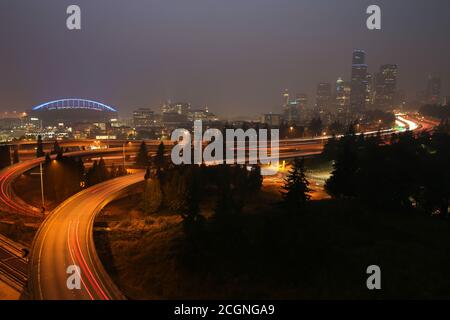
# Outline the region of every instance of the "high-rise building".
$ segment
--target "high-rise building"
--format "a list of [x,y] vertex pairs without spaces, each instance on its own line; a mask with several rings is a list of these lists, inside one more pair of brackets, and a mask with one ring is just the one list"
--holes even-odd
[[397,77],[398,69],[397,65],[393,64],[385,64],[380,67],[380,70],[375,79],[375,98],[374,103],[377,108],[386,110],[387,109],[392,109],[395,105],[396,101],[397,89]]
[[295,99],[297,110],[297,115],[298,123],[300,124],[304,124],[304,121],[305,123],[307,117],[306,115],[306,111],[308,107],[308,98],[307,94],[306,94],[301,93],[296,95],[296,99]]
[[365,64],[365,52],[362,50],[354,50],[352,60],[351,85],[351,89],[350,104],[352,112],[359,112],[365,109],[367,81],[367,64]]
[[349,82],[345,82],[342,78],[338,78],[336,82],[336,108],[337,113],[347,113],[349,110],[350,105],[350,101],[351,87]]
[[373,105],[375,96],[375,83],[373,75],[371,73],[367,73],[366,78],[366,94],[365,105],[366,107],[370,107]]
[[290,95],[287,89],[283,92],[283,117],[286,122],[290,124],[297,123],[298,119],[298,113],[297,102],[294,100],[290,100]]
[[438,104],[442,101],[440,101],[441,91],[441,78],[436,76],[430,76],[428,79],[427,83],[426,94],[426,103],[431,104]]
[[162,113],[178,113],[179,115],[183,115],[187,116],[191,107],[192,106],[188,103],[183,102],[179,102],[177,103],[172,103],[164,104],[161,109]]
[[271,127],[278,127],[281,125],[282,121],[282,115],[278,114],[268,113],[270,114],[263,114],[261,118],[261,123],[263,123],[268,125]]
[[305,109],[307,105],[308,99],[306,94],[297,94],[295,99],[290,99],[290,95],[286,89],[283,94],[283,118],[287,123],[292,124],[298,124],[302,122],[304,117]]
[[329,83],[319,83],[317,87],[316,98],[316,108],[318,112],[330,112],[332,108],[332,95],[331,84]]
[[134,111],[133,112],[133,123],[136,128],[141,128],[150,127],[153,123],[155,118],[154,116],[154,112],[149,108],[140,108]]

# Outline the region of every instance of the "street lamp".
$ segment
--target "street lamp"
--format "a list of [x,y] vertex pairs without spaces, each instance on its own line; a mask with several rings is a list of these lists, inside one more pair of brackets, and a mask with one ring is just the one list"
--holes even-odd
[[42,162],[40,162],[40,174],[41,192],[42,209],[42,213],[45,214],[45,203],[44,190],[43,175],[43,171]]
[[125,169],[125,162],[126,158],[125,151],[125,145],[128,145],[132,142],[127,141],[129,142],[123,143],[122,148],[123,146],[122,150],[123,154],[123,166]]

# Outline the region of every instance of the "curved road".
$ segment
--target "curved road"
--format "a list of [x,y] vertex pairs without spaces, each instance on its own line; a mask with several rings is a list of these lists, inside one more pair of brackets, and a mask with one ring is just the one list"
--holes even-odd
[[[38,216],[36,215],[41,215],[40,209],[33,206],[27,203],[23,200],[15,195],[11,184],[22,174],[38,166],[45,161],[45,157],[35,159],[29,160],[12,165],[0,171],[0,203],[5,210],[14,213]],[[78,151],[63,154],[66,156],[70,156],[74,157],[79,156],[86,156],[118,152],[122,152],[122,148],[108,148],[110,149],[105,149],[85,151]],[[53,160],[57,155],[52,155]]]
[[[106,204],[123,194],[127,188],[143,180],[144,172],[141,172],[107,181],[89,188],[71,197],[56,208],[44,222],[36,236],[31,251],[31,256],[29,268],[29,282],[30,298],[34,299],[57,300],[103,300],[124,299],[124,297],[115,286],[104,269],[97,255],[93,238],[93,224],[96,216]],[[66,269],[73,264],[79,267],[81,280],[81,289],[69,290],[66,283],[69,276]]]

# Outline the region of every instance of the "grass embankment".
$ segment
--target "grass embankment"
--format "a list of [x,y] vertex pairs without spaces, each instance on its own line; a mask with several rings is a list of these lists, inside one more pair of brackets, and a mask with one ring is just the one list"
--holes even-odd
[[[450,298],[450,279],[447,274],[450,264],[450,226],[448,221],[417,215],[407,215],[395,212],[384,212],[352,202],[327,200],[310,202],[302,213],[293,216],[285,213],[273,203],[276,197],[263,193],[252,198],[243,215],[220,221],[207,218],[204,224],[194,230],[183,225],[181,218],[166,211],[146,218],[138,209],[139,197],[135,196],[110,204],[96,224],[104,227],[96,231],[96,241],[100,256],[113,279],[128,297],[134,299],[184,299],[217,298],[230,299],[253,298],[296,299],[323,298],[344,299],[367,298]],[[366,287],[366,268],[373,264],[380,265],[382,274],[382,291],[369,291]],[[212,211],[212,202],[202,206],[202,211],[208,218]]]

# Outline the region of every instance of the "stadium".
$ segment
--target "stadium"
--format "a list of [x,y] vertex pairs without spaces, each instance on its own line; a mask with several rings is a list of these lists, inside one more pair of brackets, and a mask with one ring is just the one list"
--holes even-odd
[[60,123],[68,124],[81,123],[106,122],[117,117],[117,110],[110,106],[96,101],[90,100],[71,98],[73,99],[63,99],[47,102],[33,107],[29,113],[29,117],[39,119],[44,126],[56,125]]

